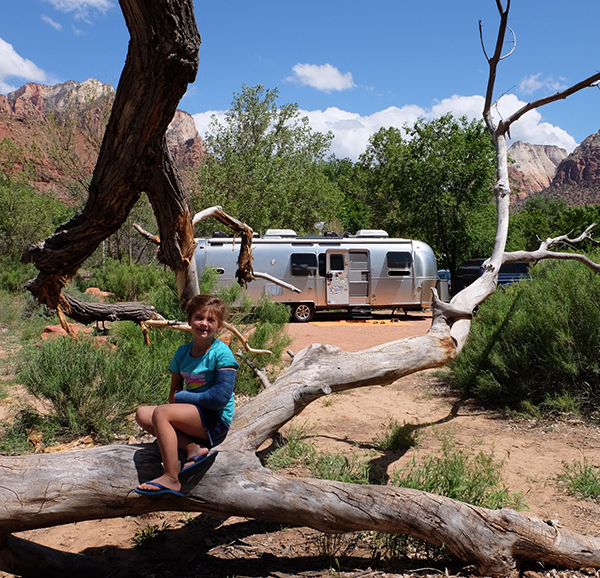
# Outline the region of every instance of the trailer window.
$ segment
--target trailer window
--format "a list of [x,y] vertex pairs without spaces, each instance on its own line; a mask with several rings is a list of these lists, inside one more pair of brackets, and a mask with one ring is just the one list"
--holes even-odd
[[388,276],[410,276],[410,268],[413,262],[412,255],[409,251],[392,251],[387,253],[386,257],[388,270]]
[[319,274],[321,277],[325,277],[326,273],[326,254],[321,252],[318,256],[318,268]]
[[330,255],[330,271],[344,271],[345,265],[345,256],[342,254],[334,253]]
[[315,273],[317,270],[317,258],[315,254],[303,253],[293,253],[291,256],[291,272],[293,276],[308,276]]

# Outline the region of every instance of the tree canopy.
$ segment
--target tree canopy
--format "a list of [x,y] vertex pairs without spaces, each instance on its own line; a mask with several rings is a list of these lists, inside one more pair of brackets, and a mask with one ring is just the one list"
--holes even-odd
[[466,258],[489,254],[492,246],[494,225],[494,207],[492,201],[492,187],[495,171],[493,142],[482,121],[469,121],[464,117],[457,119],[448,114],[431,122],[420,118],[413,127],[406,126],[401,130],[393,127],[381,129],[371,137],[368,148],[360,158],[373,212],[391,235],[417,238],[430,244],[434,250],[440,266],[455,271],[458,264]]
[[208,153],[206,161],[194,176],[195,203],[204,208],[213,205],[225,206],[230,213],[260,232],[270,228],[292,228],[300,232],[314,232],[314,222],[329,222],[338,216],[343,196],[336,184],[328,179],[323,172],[324,158],[328,151],[333,135],[312,131],[306,118],[301,118],[296,104],[277,105],[278,89],[266,89],[260,84],[253,87],[243,86],[241,93],[236,94],[223,122],[214,117],[205,140]]

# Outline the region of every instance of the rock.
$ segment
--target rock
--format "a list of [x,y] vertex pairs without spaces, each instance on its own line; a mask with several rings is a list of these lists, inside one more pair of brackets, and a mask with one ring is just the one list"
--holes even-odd
[[509,165],[509,174],[511,178],[511,186],[516,192],[514,200],[521,201],[528,197],[545,189],[551,184],[559,165],[567,156],[567,150],[551,145],[535,145],[517,141],[508,149],[508,156],[514,163]]

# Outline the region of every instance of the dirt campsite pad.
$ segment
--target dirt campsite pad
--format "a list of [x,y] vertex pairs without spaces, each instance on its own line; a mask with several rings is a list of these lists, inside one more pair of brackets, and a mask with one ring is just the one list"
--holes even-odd
[[[577,532],[600,535],[600,506],[594,502],[574,498],[561,491],[555,477],[563,471],[563,463],[586,460],[591,464],[600,465],[600,428],[575,421],[538,422],[508,418],[498,413],[483,410],[472,403],[463,403],[432,371],[404,378],[385,388],[377,386],[332,395],[312,403],[294,421],[303,427],[318,450],[322,452],[369,455],[373,469],[383,476],[439,450],[443,439],[451,438],[460,450],[492,452],[497,460],[504,462],[503,477],[509,492],[521,492],[528,508],[524,513],[559,523]],[[350,550],[345,563],[353,569],[339,567],[344,541],[335,541],[307,528],[284,527],[236,517],[222,518],[203,515],[163,512],[141,516],[84,522],[20,533],[21,537],[64,551],[98,555],[117,563],[120,569],[115,576],[178,576],[332,576],[333,570],[340,576],[394,576],[381,570],[370,571],[369,551]],[[355,351],[426,332],[431,324],[430,314],[405,316],[375,315],[373,320],[355,320],[318,317],[313,323],[290,323],[289,330],[293,342],[289,349],[295,352],[315,342],[332,344],[349,351]],[[373,447],[373,439],[386,430],[391,420],[415,426],[419,432],[417,448],[403,452],[377,452]],[[133,547],[144,535],[157,530],[163,540],[151,542],[148,548]],[[301,469],[289,475],[306,475]],[[564,576],[574,577],[575,572],[565,572]],[[333,557],[322,557],[328,551]]]

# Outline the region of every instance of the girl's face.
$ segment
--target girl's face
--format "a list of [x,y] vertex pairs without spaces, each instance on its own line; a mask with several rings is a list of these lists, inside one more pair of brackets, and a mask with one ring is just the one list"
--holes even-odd
[[218,318],[214,314],[212,308],[208,307],[202,307],[193,312],[189,320],[189,325],[191,326],[194,337],[202,340],[206,340],[212,338],[217,330],[221,328],[222,324]]

